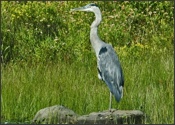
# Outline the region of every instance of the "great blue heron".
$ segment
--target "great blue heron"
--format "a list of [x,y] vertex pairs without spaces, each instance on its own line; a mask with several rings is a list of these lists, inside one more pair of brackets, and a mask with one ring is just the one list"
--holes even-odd
[[123,95],[124,79],[124,78],[122,70],[118,57],[116,53],[111,45],[106,43],[100,39],[97,32],[98,30],[98,26],[100,23],[102,19],[101,12],[99,8],[96,4],[92,3],[85,6],[79,8],[71,9],[71,11],[83,11],[92,12],[94,13],[96,18],[95,19],[91,25],[90,28],[91,28],[90,33],[90,41],[95,52],[97,59],[98,78],[102,80],[106,83],[110,90],[110,96],[109,109],[111,109],[112,99],[112,94],[114,95],[117,102],[119,102]]

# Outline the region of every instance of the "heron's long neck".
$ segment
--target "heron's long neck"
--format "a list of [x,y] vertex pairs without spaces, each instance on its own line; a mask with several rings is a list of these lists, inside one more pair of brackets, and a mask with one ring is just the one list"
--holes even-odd
[[101,12],[98,8],[98,12],[97,10],[95,14],[95,19],[91,25],[91,28],[98,27],[98,26],[100,23],[102,19]]
[[96,12],[95,15],[96,18],[95,19],[91,25],[90,35],[90,39],[92,46],[96,53],[97,54],[99,50],[101,44],[101,40],[98,35],[98,26],[100,23],[102,19],[100,10]]

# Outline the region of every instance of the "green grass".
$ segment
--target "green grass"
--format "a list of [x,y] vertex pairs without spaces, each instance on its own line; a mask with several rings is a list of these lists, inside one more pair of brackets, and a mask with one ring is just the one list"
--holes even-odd
[[[5,67],[2,67],[2,97],[1,104],[3,121],[7,121],[24,122],[29,121],[33,118],[37,111],[48,106],[58,105],[63,105],[71,109],[81,115],[108,109],[109,101],[109,91],[105,83],[99,80],[97,76],[95,54],[90,57],[84,57],[84,62],[76,62],[71,64],[61,63],[60,62],[53,64],[54,63],[43,64],[39,63],[35,64],[19,63],[6,65]],[[173,74],[174,76],[173,54],[168,53],[153,55],[147,53],[139,59],[133,58],[133,56],[124,57],[120,57],[125,77],[124,96],[120,103],[117,103],[113,97],[113,108],[124,110],[142,110],[147,116],[146,123],[174,123],[174,91]]]

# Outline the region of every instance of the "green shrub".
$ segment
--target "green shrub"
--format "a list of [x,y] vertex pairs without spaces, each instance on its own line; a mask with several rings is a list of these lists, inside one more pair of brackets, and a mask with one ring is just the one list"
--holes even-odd
[[[82,60],[84,55],[91,54],[91,46],[89,42],[89,27],[95,16],[91,13],[79,12],[70,13],[69,10],[86,4],[89,2],[59,2],[2,2],[2,36],[1,38],[3,43],[2,46],[3,62],[15,61],[19,60],[24,61],[40,61],[38,62],[56,61],[61,60],[67,62],[71,61]],[[174,2],[131,2],[125,1],[127,2],[98,2],[99,7],[101,8],[103,19],[99,28],[99,34],[101,38],[115,46],[122,47],[122,46],[140,43],[152,46],[160,46],[157,48],[165,47],[172,48],[174,38],[173,37],[173,19],[173,6]]]

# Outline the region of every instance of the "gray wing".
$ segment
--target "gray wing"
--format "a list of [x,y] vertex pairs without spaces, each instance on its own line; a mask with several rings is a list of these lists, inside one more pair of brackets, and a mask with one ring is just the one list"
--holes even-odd
[[123,93],[124,79],[122,69],[119,61],[117,55],[112,47],[112,46],[107,44],[106,46],[101,48],[99,52],[97,63],[98,71],[99,72],[98,77],[99,75],[104,82],[105,80],[105,82],[109,88],[111,92],[115,97],[115,99],[119,102],[122,97]]

